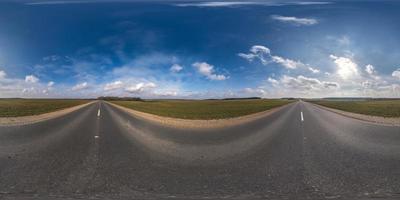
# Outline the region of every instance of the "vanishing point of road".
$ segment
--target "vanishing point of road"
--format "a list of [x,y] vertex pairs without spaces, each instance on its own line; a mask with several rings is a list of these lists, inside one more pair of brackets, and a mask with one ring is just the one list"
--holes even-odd
[[137,118],[107,103],[99,101],[61,117],[29,125],[0,127],[0,199],[376,199],[400,199],[400,127],[373,124],[342,116],[305,102],[295,102],[263,118],[237,126],[215,129],[196,130],[180,129],[167,127]]

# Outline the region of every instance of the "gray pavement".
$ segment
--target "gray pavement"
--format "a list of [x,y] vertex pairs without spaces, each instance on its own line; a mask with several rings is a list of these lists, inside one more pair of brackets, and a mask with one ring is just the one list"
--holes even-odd
[[189,130],[169,128],[138,119],[102,101],[61,117],[30,125],[9,127],[0,127],[0,199],[376,199],[400,199],[400,127],[372,124],[338,115],[305,102],[296,102],[264,118],[238,126],[212,130]]

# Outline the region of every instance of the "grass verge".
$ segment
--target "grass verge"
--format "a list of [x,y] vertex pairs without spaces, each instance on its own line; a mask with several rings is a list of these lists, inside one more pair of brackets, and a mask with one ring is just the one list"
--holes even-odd
[[321,100],[316,101],[309,101],[314,103],[331,108],[337,109],[349,112],[374,116],[387,117],[400,117],[400,100],[376,100],[354,101],[335,101]]
[[217,119],[232,118],[255,113],[267,110],[293,102],[289,100],[283,100],[257,99],[255,100],[159,100],[137,101],[111,101],[112,103],[139,111],[161,116],[184,119],[200,119],[204,120]]
[[74,100],[38,99],[0,99],[0,117],[13,117],[28,116],[41,114],[56,111],[58,110],[75,106],[89,102],[89,100]]

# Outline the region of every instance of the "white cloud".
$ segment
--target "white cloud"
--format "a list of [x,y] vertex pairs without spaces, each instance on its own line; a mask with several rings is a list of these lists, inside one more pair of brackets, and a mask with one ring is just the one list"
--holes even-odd
[[72,91],[77,91],[87,89],[89,86],[87,82],[83,82],[83,83],[78,84],[72,87]]
[[6,76],[6,75],[5,71],[0,70],[0,79],[4,79]]
[[64,1],[60,1],[54,0],[56,1],[46,1],[32,2],[24,4],[26,5],[52,5],[73,4],[90,3],[95,3],[95,1],[90,1],[74,0]]
[[126,91],[130,93],[140,93],[144,92],[148,90],[156,87],[156,84],[152,82],[144,83],[141,82],[131,86],[125,88]]
[[107,83],[104,87],[103,89],[106,91],[112,90],[119,89],[123,87],[123,82],[121,81],[114,81],[116,82]]
[[279,81],[279,83],[284,85],[283,86],[286,88],[300,90],[313,90],[330,89],[334,89],[339,88],[339,84],[335,82],[324,81],[320,81],[319,79],[307,77],[300,75],[296,77],[289,76],[285,75],[283,75]]
[[209,2],[191,3],[184,3],[176,4],[176,6],[183,7],[187,7],[191,6],[198,7],[228,7],[233,6],[246,5],[250,5],[261,4],[257,2],[247,2],[243,1],[241,2]]
[[170,71],[176,73],[181,71],[182,69],[183,71],[183,67],[181,65],[177,64],[173,64],[170,68]]
[[282,22],[289,23],[296,25],[314,25],[318,23],[319,22],[315,19],[311,18],[299,18],[291,16],[286,16],[272,15],[271,18],[278,21]]
[[225,79],[229,78],[224,75],[215,74],[214,71],[214,66],[209,64],[205,62],[196,62],[191,65],[196,68],[199,73],[207,77],[208,79],[213,80],[227,80]]
[[278,84],[279,82],[277,80],[270,77],[266,80],[269,82],[273,84]]
[[268,1],[219,1],[211,1],[207,2],[201,2],[185,3],[181,3],[175,4],[175,6],[184,7],[191,7],[189,6],[198,7],[226,7],[245,6],[254,5],[271,6],[275,6],[296,5],[302,6],[311,5],[319,5],[328,4],[331,2],[280,2],[274,1],[276,2]]
[[339,57],[334,55],[330,55],[330,58],[333,60],[337,67],[337,73],[341,78],[346,80],[358,77],[359,73],[358,72],[358,65],[350,59],[345,57]]
[[313,73],[318,73],[321,71],[319,69],[313,68],[311,67],[306,68]]
[[342,91],[338,89],[342,86],[337,82],[332,81],[328,80],[321,80],[317,78],[309,77],[303,75],[293,76],[286,75],[282,75],[280,78],[276,79],[270,77],[267,80],[270,84],[265,85],[264,87],[267,87],[269,92],[269,97],[291,97],[289,96],[298,97],[318,97],[335,94]]
[[392,76],[397,78],[400,79],[400,68],[392,72]]
[[365,71],[370,75],[371,75],[375,74],[375,70],[373,65],[369,64],[365,66]]
[[50,87],[52,87],[55,83],[53,81],[49,81],[51,82],[48,82],[47,86]]
[[266,65],[270,63],[276,63],[288,69],[295,69],[299,67],[303,67],[308,66],[300,61],[296,61],[271,54],[271,52],[269,48],[261,45],[255,45],[250,48],[250,49],[248,54],[243,53],[239,53],[238,56],[243,58],[251,62],[255,59],[259,59],[263,65]]
[[30,83],[37,83],[39,80],[36,76],[32,75],[27,75],[25,78],[25,82]]
[[305,66],[306,65],[299,61],[290,60],[292,59],[283,58],[279,56],[272,56],[272,61],[283,66],[288,69],[295,69],[299,67]]
[[260,45],[255,45],[250,48],[250,53],[247,54],[243,53],[239,53],[238,56],[243,58],[251,62],[256,58],[257,58],[265,65],[271,62],[270,60],[271,54],[271,53],[270,49],[264,46]]
[[[267,91],[261,88],[244,88],[243,90],[239,91],[239,94],[241,94],[241,96],[246,97],[266,97],[268,93]],[[235,93],[233,93],[232,96],[235,96]]]

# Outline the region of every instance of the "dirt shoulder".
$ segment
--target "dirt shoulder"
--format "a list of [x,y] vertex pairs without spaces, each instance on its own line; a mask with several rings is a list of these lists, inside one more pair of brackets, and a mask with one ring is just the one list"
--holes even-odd
[[90,104],[94,103],[94,101],[88,103],[60,110],[48,113],[44,113],[44,114],[30,116],[12,117],[0,117],[0,126],[14,126],[30,124],[39,122],[55,118],[70,113],[86,106]]
[[385,125],[396,126],[400,126],[400,118],[384,117],[374,116],[361,114],[344,111],[332,108],[327,107],[313,103],[312,104],[320,108],[339,114],[344,116],[349,117],[360,120],[368,122],[380,124]]
[[252,114],[239,117],[223,119],[207,120],[195,120],[172,118],[168,117],[164,117],[135,110],[120,106],[110,102],[105,102],[107,103],[134,116],[134,117],[145,120],[165,126],[176,128],[202,129],[215,128],[221,128],[229,126],[234,126],[253,121],[272,114],[282,109],[283,108],[293,104],[291,103],[278,107],[268,110]]

